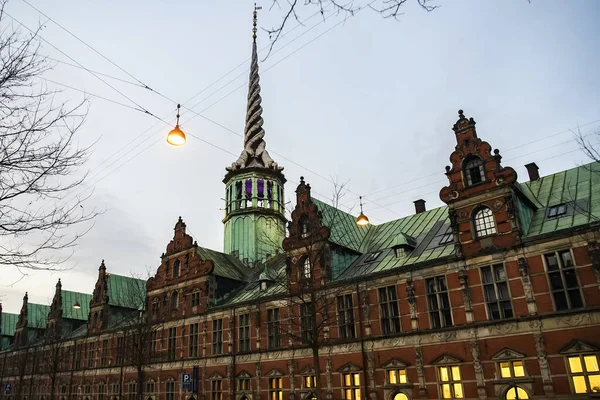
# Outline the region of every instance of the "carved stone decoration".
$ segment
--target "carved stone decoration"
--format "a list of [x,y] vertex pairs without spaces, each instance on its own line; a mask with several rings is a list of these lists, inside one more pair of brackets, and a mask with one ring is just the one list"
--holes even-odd
[[369,382],[370,388],[369,392],[370,398],[372,400],[376,400],[377,398],[376,392],[375,377],[375,370],[373,353],[369,352],[367,356],[367,374]]
[[409,303],[410,312],[411,316],[411,326],[413,330],[418,330],[418,320],[416,306],[416,299],[414,291],[414,283],[412,279],[408,279],[406,282],[407,299]]
[[260,393],[260,387],[261,369],[261,364],[262,363],[258,362],[255,364],[256,368],[256,378],[255,376],[256,382],[256,389],[257,393]]
[[415,346],[415,364],[417,372],[419,383],[419,397],[422,399],[427,399],[427,394],[425,378],[423,357],[422,354],[422,350],[420,346]]
[[589,313],[580,313],[582,314],[568,315],[561,317],[556,320],[557,324],[568,327],[573,327],[577,326],[591,323],[592,321],[591,317]]
[[529,273],[529,267],[526,259],[522,257],[518,259],[518,264],[519,272],[521,276],[522,283],[524,290],[528,308],[529,315],[533,315],[537,314],[537,308],[535,302],[533,290]]
[[486,400],[487,396],[485,388],[485,380],[481,359],[479,346],[476,340],[470,342],[470,350],[472,355],[474,368],[477,382],[477,388],[478,396],[480,400]]
[[294,377],[295,373],[295,368],[294,361],[292,360],[288,360],[287,364],[289,377],[290,387],[290,394],[289,396],[290,400],[294,400],[295,398],[295,381]]
[[541,333],[534,333],[534,339],[536,351],[542,377],[543,385],[545,394],[547,398],[554,398],[554,390],[551,379],[550,374],[549,364],[545,348],[543,336]]
[[474,321],[473,311],[471,302],[469,285],[468,280],[468,274],[467,269],[463,268],[459,270],[459,280],[464,307],[466,315],[466,319],[468,323],[473,323]]
[[326,398],[328,399],[332,399],[333,397],[332,380],[332,368],[331,361],[330,357],[327,357],[325,361],[326,361],[325,365],[326,373],[326,379],[327,391]]

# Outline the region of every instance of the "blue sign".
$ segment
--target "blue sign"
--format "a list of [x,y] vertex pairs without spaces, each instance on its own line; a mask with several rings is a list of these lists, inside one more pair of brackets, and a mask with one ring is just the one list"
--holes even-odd
[[194,393],[198,393],[198,388],[199,372],[199,368],[198,366],[194,366],[193,369],[193,375],[192,392]]
[[188,373],[182,373],[181,378],[181,385],[183,390],[185,390],[190,391],[192,387],[192,374]]
[[10,394],[12,390],[12,385],[10,383],[6,383],[8,384],[5,384],[5,392],[6,394]]

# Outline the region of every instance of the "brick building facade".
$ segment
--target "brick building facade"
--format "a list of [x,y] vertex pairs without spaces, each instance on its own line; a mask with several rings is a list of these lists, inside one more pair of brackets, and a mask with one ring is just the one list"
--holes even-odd
[[[200,247],[187,232],[180,217],[154,276],[146,281],[115,275],[103,260],[92,295],[63,290],[59,281],[51,308],[29,303],[26,295],[19,315],[1,313],[0,400],[25,399],[105,400],[110,399],[300,400],[317,398],[354,400],[455,399],[576,399],[600,396],[600,245],[600,164],[591,164],[540,178],[534,164],[528,165],[529,181],[519,183],[514,169],[502,166],[500,153],[478,137],[474,121],[461,111],[453,129],[457,142],[445,171],[449,183],[439,193],[446,206],[428,210],[418,200],[416,214],[378,225],[356,226],[355,217],[311,197],[311,187],[302,179],[296,190],[295,208],[286,222],[283,206],[285,179],[281,167],[268,156],[263,138],[256,44],[254,40],[245,141],[241,157],[226,170],[225,253]],[[191,386],[181,384],[190,376]]]

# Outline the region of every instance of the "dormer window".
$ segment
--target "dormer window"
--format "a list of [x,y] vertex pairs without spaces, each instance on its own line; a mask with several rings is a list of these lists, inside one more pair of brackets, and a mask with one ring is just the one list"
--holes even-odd
[[471,157],[466,159],[463,165],[463,170],[464,176],[466,180],[466,186],[472,186],[482,182],[485,180],[484,164],[483,160],[477,157]]
[[265,281],[261,281],[260,284],[260,289],[263,291],[267,290],[267,282]]
[[476,211],[473,218],[473,222],[475,230],[475,237],[479,238],[491,235],[496,233],[496,229],[493,214],[491,210],[487,207],[482,207]]
[[180,275],[180,262],[178,259],[174,261],[173,268],[173,278],[178,278]]
[[548,218],[552,218],[560,216],[566,214],[566,205],[564,204],[558,204],[560,205],[553,206],[548,208],[548,215],[547,213]]

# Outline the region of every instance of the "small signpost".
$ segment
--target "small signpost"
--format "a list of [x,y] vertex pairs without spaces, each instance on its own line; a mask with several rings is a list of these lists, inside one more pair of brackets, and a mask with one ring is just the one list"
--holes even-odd
[[192,374],[188,373],[182,373],[181,376],[181,383],[182,389],[187,391],[191,391],[192,387]]
[[5,394],[11,394],[12,390],[12,385],[10,383],[6,383],[4,388]]

